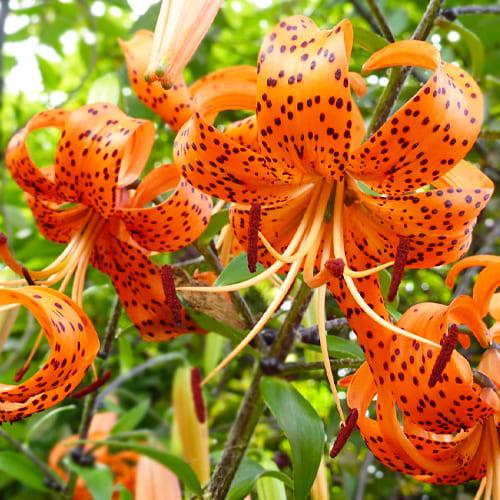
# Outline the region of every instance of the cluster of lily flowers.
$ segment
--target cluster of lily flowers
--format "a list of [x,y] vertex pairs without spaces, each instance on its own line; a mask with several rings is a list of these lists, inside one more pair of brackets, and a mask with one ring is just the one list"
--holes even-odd
[[[482,93],[467,71],[442,61],[435,46],[415,40],[395,42],[370,56],[363,67],[364,73],[394,66],[418,66],[433,72],[426,84],[367,139],[363,118],[352,93],[361,97],[366,90],[362,76],[348,70],[354,34],[348,19],[325,31],[304,15],[287,18],[273,28],[262,43],[257,65],[225,68],[187,86],[181,74],[216,15],[221,2],[199,1],[187,16],[188,2],[163,2],[155,33],[140,30],[129,42],[122,42],[131,85],[138,97],[177,133],[173,149],[174,162],[157,167],[139,180],[155,142],[152,122],[128,116],[111,103],[90,104],[73,111],[54,109],[38,113],[10,141],[5,160],[13,178],[24,191],[40,232],[49,240],[67,245],[59,257],[42,271],[28,270],[11,255],[6,237],[0,238],[0,257],[20,278],[0,285],[0,303],[6,307],[21,303],[36,317],[50,345],[50,356],[39,372],[22,382],[28,363],[18,372],[18,385],[0,386],[0,422],[19,420],[56,404],[76,391],[99,351],[98,335],[81,307],[88,264],[109,275],[127,314],[145,341],[164,341],[185,333],[204,333],[188,315],[176,293],[224,293],[244,289],[272,277],[279,288],[265,312],[232,353],[203,381],[208,382],[257,336],[279,308],[298,277],[316,292],[316,315],[326,373],[342,423],[330,455],[335,456],[356,426],[371,451],[387,467],[432,483],[458,484],[470,480],[481,480],[478,496],[500,498],[500,449],[498,431],[500,412],[500,295],[495,293],[500,281],[500,257],[479,255],[458,261],[447,275],[448,286],[465,267],[482,266],[471,296],[458,296],[448,305],[429,303],[415,304],[394,324],[385,305],[395,296],[405,268],[424,269],[457,261],[468,251],[476,219],[492,195],[493,182],[475,166],[464,159],[479,134],[483,113]],[[193,243],[205,230],[213,213],[225,205],[230,209],[230,224],[222,230],[216,242],[225,263],[244,250],[252,273],[259,262],[266,270],[234,285],[174,287],[172,268],[159,266],[149,258],[154,253],[175,252]],[[344,415],[328,357],[325,304],[327,289],[332,294],[357,337],[367,360],[354,374],[340,381],[347,389],[348,415]],[[39,169],[30,156],[26,141],[31,131],[51,127],[62,130],[52,167]],[[485,351],[475,368],[455,349],[457,342],[467,349],[471,334]],[[222,129],[213,124],[218,114],[230,110],[247,110],[255,113]],[[383,298],[377,273],[392,267],[390,296]],[[102,417],[108,430],[111,418]]]

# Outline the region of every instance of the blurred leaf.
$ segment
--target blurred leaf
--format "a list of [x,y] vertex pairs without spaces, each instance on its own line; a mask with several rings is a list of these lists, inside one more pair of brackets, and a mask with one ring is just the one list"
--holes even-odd
[[151,446],[129,442],[107,440],[100,443],[116,448],[133,451],[150,458],[162,464],[174,473],[185,485],[190,490],[196,494],[201,494],[201,486],[195,474],[190,466],[183,460],[173,455]]
[[[47,431],[46,424],[56,416],[61,413],[68,411],[72,411],[76,409],[76,405],[69,405],[67,406],[59,407],[46,412],[37,420],[33,424],[28,430],[25,441],[28,442],[41,430],[43,432]],[[53,425],[53,423],[50,424]]]
[[68,468],[81,476],[92,496],[93,500],[111,500],[113,493],[113,476],[109,468],[101,464],[97,463],[92,467],[85,467],[77,464],[69,459],[63,461]]
[[120,95],[120,86],[117,75],[114,73],[108,73],[93,81],[88,93],[87,103],[106,102],[117,105],[119,103]]
[[44,477],[41,471],[33,465],[31,461],[21,453],[9,451],[2,451],[0,454],[0,471],[1,471],[33,489],[39,491],[48,491],[44,484]]
[[110,435],[115,435],[123,432],[127,432],[135,429],[142,420],[149,410],[150,404],[150,400],[144,400],[139,403],[133,408],[125,412],[118,420],[111,431]]
[[[122,334],[118,338],[119,357],[120,365],[120,373],[125,373],[129,371],[133,367],[134,363],[134,354],[130,340],[124,336],[122,331]],[[135,330],[135,325],[132,325],[131,328]]]
[[292,385],[283,380],[264,378],[261,383],[261,389],[264,400],[291,444],[293,469],[294,491],[294,498],[298,500],[307,498],[316,475],[324,449],[325,434],[322,421],[313,408]]
[[219,233],[223,226],[229,223],[229,210],[227,209],[218,212],[212,216],[208,225],[205,230],[198,239],[198,244],[202,246],[208,245],[215,235]]
[[229,285],[241,282],[256,276],[264,271],[265,269],[259,262],[257,265],[257,270],[254,274],[248,270],[247,257],[246,253],[242,252],[233,259],[221,273],[215,282],[213,286],[220,286]]
[[[358,343],[344,338],[331,335],[328,335],[327,340],[328,351],[330,356],[337,359],[352,358],[363,360],[364,356],[362,351]],[[311,344],[303,344],[303,347],[309,350],[320,352],[321,350],[319,345]]]
[[383,37],[363,28],[357,26],[353,26],[354,30],[354,46],[358,47],[372,53],[379,50],[389,44]]
[[251,459],[245,457],[242,461],[234,478],[226,500],[238,500],[244,498],[252,489],[259,478],[268,477],[272,477],[278,479],[291,489],[293,489],[293,483],[288,475],[277,471],[267,470],[258,463]]
[[217,364],[222,357],[225,341],[224,336],[216,333],[211,333],[205,336],[204,350],[204,354],[203,373],[210,373]]
[[57,88],[60,78],[60,74],[55,68],[54,64],[48,61],[37,54],[36,57],[42,78],[44,86],[46,90],[52,90]]

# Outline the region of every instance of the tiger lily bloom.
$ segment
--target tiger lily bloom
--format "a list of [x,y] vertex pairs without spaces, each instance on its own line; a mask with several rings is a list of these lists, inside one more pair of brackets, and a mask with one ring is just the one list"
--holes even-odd
[[162,0],[160,11],[155,29],[148,67],[145,73],[145,78],[149,81],[160,81],[165,88],[170,88],[191,58],[210,27],[222,3],[222,0]]
[[[85,105],[76,111],[50,110],[37,114],[10,141],[6,156],[6,163],[14,179],[25,192],[40,232],[49,240],[67,245],[61,255],[42,271],[30,271],[30,276],[37,284],[50,286],[61,282],[60,289],[64,291],[72,277],[72,299],[81,305],[87,266],[89,262],[110,277],[125,309],[144,339],[151,341],[166,340],[184,332],[195,331],[196,327],[183,310],[178,323],[165,302],[160,268],[149,259],[150,252],[168,252],[183,248],[199,236],[208,223],[212,207],[211,199],[190,186],[180,175],[175,165],[165,165],[152,170],[137,187],[129,188],[136,181],[145,165],[154,140],[154,128],[151,122],[130,118],[112,104]],[[52,167],[40,169],[32,162],[26,143],[29,132],[46,127],[56,127],[62,131]],[[6,264],[21,276],[24,270],[10,253],[4,237],[0,243],[0,255]],[[161,203],[150,205],[155,198],[171,190],[171,195]]]
[[[130,451],[123,451],[112,453],[104,446],[96,449],[93,453],[96,463],[108,466],[113,475],[113,483],[122,485],[138,500],[160,500],[167,492],[172,500],[177,500],[182,498],[178,480],[172,472],[160,464],[146,457]],[[90,425],[88,439],[93,442],[106,440],[117,421],[117,415],[111,411],[95,414]],[[67,474],[60,464],[62,459],[78,441],[79,435],[73,435],[58,442],[52,449],[49,455],[49,466],[63,478],[67,479]],[[89,500],[93,497],[88,490],[82,478],[79,478],[73,495],[74,500]],[[114,492],[113,499],[120,499],[120,492]],[[93,446],[91,442],[86,448],[88,451]]]
[[[460,270],[473,265],[486,265],[475,284],[472,298],[464,295],[454,299],[449,306],[431,303],[416,304],[402,316],[399,323],[405,328],[409,328],[428,338],[442,341],[444,347],[453,330],[460,324],[466,325],[482,346],[486,348],[478,366],[478,372],[474,372],[466,358],[454,350],[440,372],[436,384],[431,384],[432,373],[439,362],[439,354],[436,349],[399,337],[391,339],[387,344],[391,362],[385,368],[385,372],[371,372],[367,363],[360,368],[351,381],[348,391],[348,405],[359,410],[358,426],[368,447],[381,462],[393,469],[416,476],[421,480],[436,483],[457,484],[474,479],[483,479],[477,498],[500,498],[500,446],[498,434],[500,411],[500,358],[498,347],[482,320],[500,283],[500,257],[478,256],[465,259],[453,266],[446,281],[450,285]],[[376,393],[376,419],[369,418],[366,412]],[[460,333],[457,338],[466,348],[469,344],[469,337]],[[402,426],[398,421],[396,407],[403,416]]]
[[51,407],[70,395],[83,379],[99,350],[99,340],[94,327],[81,308],[67,297],[58,291],[38,286],[30,286],[13,289],[0,287],[0,306],[9,306],[13,304],[19,304],[27,308],[40,324],[50,346],[50,353],[43,367],[24,382],[17,385],[0,384],[0,422],[14,422]]
[[[318,290],[317,316],[328,378],[334,392],[333,378],[327,362],[324,301],[328,285],[365,349],[381,351],[372,332],[381,327],[421,342],[436,346],[433,340],[419,338],[390,322],[379,291],[377,272],[393,265],[399,273],[404,267],[424,268],[453,261],[467,250],[476,218],[492,194],[492,182],[471,165],[461,161],[476,140],[482,119],[482,96],[474,80],[463,70],[442,61],[434,46],[418,41],[397,42],[373,54],[363,68],[368,71],[394,66],[422,66],[434,73],[414,97],[362,144],[365,126],[349,89],[363,90],[359,76],[348,71],[353,38],[351,22],[343,21],[332,30],[319,30],[310,19],[297,15],[279,23],[264,41],[259,54],[257,84],[228,86],[219,93],[198,93],[193,104],[194,113],[178,134],[174,145],[175,159],[189,183],[206,193],[232,203],[231,222],[235,235],[253,261],[257,260],[267,267],[266,271],[240,284],[204,289],[223,292],[246,288],[279,272],[288,272],[282,287],[255,327],[219,368],[225,365],[258,333],[280,305],[301,270],[306,283]],[[234,127],[227,134],[210,125],[209,116],[225,109],[256,109],[256,115],[240,125],[242,141]],[[406,247],[403,260],[397,253],[403,240]],[[369,196],[362,188],[363,183],[378,194]]]

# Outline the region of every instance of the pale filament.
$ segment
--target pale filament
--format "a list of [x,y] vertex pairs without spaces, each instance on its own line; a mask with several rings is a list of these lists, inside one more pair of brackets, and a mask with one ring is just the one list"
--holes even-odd
[[206,376],[202,383],[205,384],[226,366],[252,341],[261,331],[279,307],[291,288],[300,270],[302,263],[301,259],[293,263],[278,293],[268,307],[265,312],[251,330],[232,352],[215,368]]
[[[188,291],[220,293],[236,291],[242,289],[248,288],[269,278],[275,274],[284,266],[283,262],[277,261],[261,273],[245,281],[230,285],[209,287],[178,287],[177,291]],[[300,244],[314,210],[314,203],[311,203],[307,208],[300,223],[298,228],[283,255],[287,256],[292,254]],[[314,188],[316,190],[318,186]]]
[[475,495],[473,500],[479,500],[482,498],[486,485],[486,477],[483,477],[481,481],[478,489]]
[[330,224],[324,228],[320,238],[318,237],[306,258],[305,261],[303,273],[303,278],[306,284],[311,288],[316,288],[322,286],[331,278],[331,274],[326,267],[322,266],[320,272],[314,274],[314,268],[317,258],[318,250],[322,240],[324,240],[323,247],[323,254],[327,254],[326,262],[331,254],[332,240],[331,232],[327,230]]
[[[345,282],[350,292],[354,299],[363,311],[372,319],[381,326],[397,334],[408,338],[440,349],[440,345],[428,339],[419,336],[400,328],[379,316],[366,302],[357,289],[352,277],[344,269],[343,276]],[[343,227],[343,209],[344,187],[344,182],[339,182],[337,185],[334,207],[333,237],[334,243],[334,252],[335,258],[340,259],[346,264],[347,262],[344,246]]]
[[212,215],[213,215],[221,211],[226,203],[225,200],[221,200],[223,199],[219,200],[213,208],[212,211]]

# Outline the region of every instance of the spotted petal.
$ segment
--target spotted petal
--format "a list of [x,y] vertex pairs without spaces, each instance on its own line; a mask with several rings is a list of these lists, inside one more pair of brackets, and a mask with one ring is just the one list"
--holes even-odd
[[2,385],[0,389],[0,422],[15,421],[53,406],[70,395],[82,380],[87,370],[93,361],[99,349],[99,340],[94,327],[81,308],[60,292],[45,287],[32,286],[18,289],[0,289],[0,305],[7,305],[17,303],[26,307],[34,316],[40,324],[51,348],[49,357],[43,368],[26,381],[16,386]]
[[441,61],[439,53],[432,45],[418,41],[401,41],[390,45],[373,54],[363,67],[365,72],[393,66],[421,66],[434,72],[432,76],[413,98],[401,108],[351,155],[350,171],[377,192],[393,195],[410,192],[436,180],[460,162],[472,147],[479,133],[483,114],[483,102],[481,93],[473,78],[457,66]]
[[[117,215],[123,220],[131,235],[140,246],[146,249],[160,252],[175,251],[187,246],[201,234],[209,222],[212,208],[211,198],[192,187],[184,179],[180,179],[179,173],[174,165],[165,165],[154,170],[141,182],[143,188],[139,194],[142,199],[148,185],[154,184],[156,189],[147,196],[153,198],[158,194],[173,188],[173,193],[163,202],[151,207],[141,208],[125,208],[117,211]],[[154,182],[147,179],[153,176],[155,176]],[[143,202],[148,203],[151,199],[144,199]],[[133,199],[131,205],[136,205]],[[159,185],[156,181],[159,177]]]
[[162,284],[160,268],[150,260],[144,252],[134,244],[133,240],[127,241],[119,239],[111,234],[108,228],[99,235],[92,259],[93,265],[103,272],[109,275],[124,307],[129,317],[139,331],[145,341],[164,341],[175,337],[183,333],[194,332],[201,332],[183,310],[180,324],[176,324],[171,311],[166,303]]

